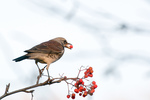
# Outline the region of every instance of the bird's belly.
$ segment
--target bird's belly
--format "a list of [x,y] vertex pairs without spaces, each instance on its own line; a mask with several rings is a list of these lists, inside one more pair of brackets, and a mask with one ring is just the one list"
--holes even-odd
[[33,55],[31,59],[33,59],[37,61],[37,62],[44,63],[48,63],[46,64],[50,63],[48,64],[55,62],[57,59],[58,61],[58,56],[54,54],[35,54],[34,58]]
[[28,59],[33,59],[37,61],[37,62],[50,64],[51,63],[52,63],[58,60],[62,55],[52,54],[36,53],[29,53],[31,54],[27,54],[31,57]]

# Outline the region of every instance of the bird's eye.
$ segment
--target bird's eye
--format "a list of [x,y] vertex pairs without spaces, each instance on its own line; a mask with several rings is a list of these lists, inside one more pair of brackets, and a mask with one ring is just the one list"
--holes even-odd
[[64,41],[65,45],[67,42],[65,39]]

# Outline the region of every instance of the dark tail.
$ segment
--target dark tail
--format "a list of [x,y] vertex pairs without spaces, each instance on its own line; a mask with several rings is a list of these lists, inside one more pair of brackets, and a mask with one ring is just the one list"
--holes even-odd
[[12,60],[16,62],[17,62],[21,61],[25,59],[28,59],[29,57],[30,56],[24,55],[15,59]]

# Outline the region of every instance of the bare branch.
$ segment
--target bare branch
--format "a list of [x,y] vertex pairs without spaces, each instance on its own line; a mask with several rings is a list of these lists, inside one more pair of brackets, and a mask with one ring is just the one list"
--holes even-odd
[[[46,81],[42,83],[38,83],[37,85],[37,83],[34,85],[33,85],[20,89],[10,92],[8,92],[10,84],[10,82],[6,87],[5,93],[1,96],[0,95],[0,100],[7,96],[9,96],[9,95],[21,92],[31,93],[32,97],[33,99],[33,95],[32,92],[33,94],[34,90],[28,90],[30,89],[42,86],[49,85],[56,83],[60,83],[61,81],[68,80],[76,80],[76,78],[68,78],[65,77],[61,78],[54,78],[50,80],[46,80]],[[32,100],[32,99],[31,98],[31,100]]]

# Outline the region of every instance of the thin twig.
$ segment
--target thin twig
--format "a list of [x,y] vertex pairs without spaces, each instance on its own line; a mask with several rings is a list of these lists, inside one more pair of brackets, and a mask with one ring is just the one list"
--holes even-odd
[[38,84],[41,77],[42,77],[43,73],[44,70],[46,66],[44,68],[40,69],[39,70],[39,75],[38,75],[36,84]]
[[83,69],[81,68],[85,66],[82,66],[81,66],[78,73],[77,78],[79,77],[81,71],[82,71],[86,69],[80,70]]
[[3,94],[7,94],[8,91],[10,86],[10,82],[8,85],[6,85],[5,93]]

